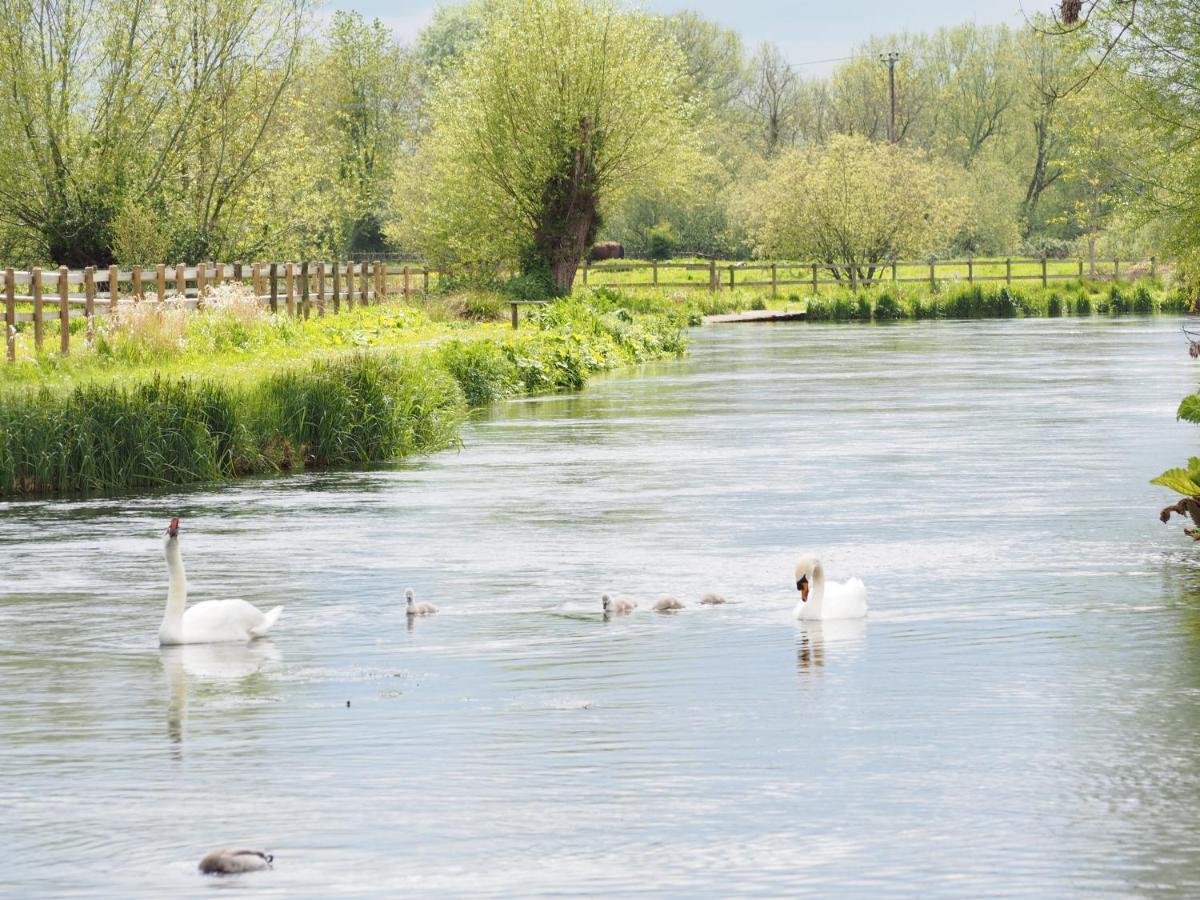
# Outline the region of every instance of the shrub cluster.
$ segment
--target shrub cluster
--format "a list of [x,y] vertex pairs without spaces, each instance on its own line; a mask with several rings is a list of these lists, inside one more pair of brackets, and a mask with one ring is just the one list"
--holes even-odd
[[1168,292],[1151,283],[1100,286],[1092,283],[1074,282],[1065,286],[1048,288],[969,285],[956,286],[937,292],[902,291],[891,287],[856,294],[848,293],[813,297],[806,303],[810,321],[890,321],[902,319],[951,319],[1080,316],[1096,314],[1131,314],[1180,313],[1190,311],[1191,303],[1181,291]]

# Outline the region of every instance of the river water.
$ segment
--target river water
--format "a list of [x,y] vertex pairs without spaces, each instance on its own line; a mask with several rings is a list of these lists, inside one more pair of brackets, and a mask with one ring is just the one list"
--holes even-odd
[[[1172,415],[1197,378],[1174,318],[837,326],[730,326],[697,331],[690,358],[599,381],[580,395],[512,401],[468,429],[463,450],[380,470],[262,480],[134,498],[0,505],[0,894],[17,897],[247,897],[627,895],[1196,895],[1200,882],[1200,550],[1155,514],[1171,498],[1147,480],[1189,456],[1200,434]],[[160,530],[178,514],[193,598],[232,596],[287,608],[271,639],[253,646],[157,648],[165,588]],[[804,550],[819,552],[830,577],[863,576],[873,609],[866,623],[797,624],[792,563]],[[195,872],[204,851],[224,845],[265,846],[277,856],[274,871],[218,880]],[[692,605],[674,617],[647,612],[605,623],[597,599],[605,591],[650,598],[672,592]],[[410,625],[401,599],[408,585],[443,611]],[[699,609],[694,602],[708,589],[728,594],[729,606]]]

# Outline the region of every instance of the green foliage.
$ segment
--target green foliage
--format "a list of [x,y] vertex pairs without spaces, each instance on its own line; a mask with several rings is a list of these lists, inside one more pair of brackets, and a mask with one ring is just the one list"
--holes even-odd
[[1152,484],[1163,486],[1189,497],[1200,495],[1200,458],[1194,457],[1189,459],[1187,468],[1176,468],[1170,469],[1151,481]]
[[1200,424],[1200,395],[1192,394],[1184,398],[1179,407],[1177,413],[1177,417],[1182,420],[1195,424]]
[[680,69],[679,52],[649,17],[609,5],[578,0],[506,0],[489,6],[483,35],[434,93],[429,109],[431,126],[401,185],[400,205],[407,213],[394,227],[399,240],[436,260],[516,262],[534,247],[561,292],[568,287],[601,203],[615,203],[623,193],[660,182],[675,171],[681,154],[689,147],[684,107],[675,89]]
[[646,231],[646,247],[648,258],[655,260],[661,260],[668,259],[673,256],[678,246],[678,241],[671,223],[663,221],[656,224]]
[[[550,305],[519,331],[493,326],[433,328],[417,310],[373,306],[309,321],[263,314],[250,315],[227,297],[203,314],[159,321],[155,303],[145,319],[131,318],[107,333],[107,343],[65,359],[51,354],[0,371],[12,386],[0,391],[0,495],[85,494],[394,459],[453,445],[468,408],[486,405],[516,393],[580,388],[598,371],[685,352],[685,313],[663,305],[638,313],[621,293],[601,292],[592,302],[568,301]],[[169,366],[200,375],[170,376],[162,371]],[[24,377],[55,388],[24,389]]]
[[441,346],[438,351],[439,361],[460,384],[469,407],[483,407],[508,397],[516,391],[520,382],[518,368],[504,348],[495,342],[483,340],[469,341],[455,340]]
[[892,144],[871,142],[862,137],[832,136],[825,145],[784,153],[772,164],[765,179],[744,195],[745,212],[759,255],[771,258],[825,260],[851,283],[867,282],[873,271],[891,259],[938,251],[947,246],[964,221],[966,206],[963,197],[953,191],[943,170],[923,153]]

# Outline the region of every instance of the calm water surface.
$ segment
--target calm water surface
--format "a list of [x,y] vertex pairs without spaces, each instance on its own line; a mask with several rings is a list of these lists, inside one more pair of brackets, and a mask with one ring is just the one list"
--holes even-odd
[[[1194,450],[1196,429],[1173,421],[1175,403],[1197,380],[1174,319],[1025,321],[875,327],[746,327],[698,332],[690,359],[598,382],[582,395],[511,402],[468,431],[464,449],[400,468],[269,480],[117,500],[0,505],[0,892],[15,897],[401,896],[906,894],[937,896],[1197,895],[1200,883],[1200,552],[1155,516],[1169,498],[1146,481]],[[229,596],[288,607],[271,640],[249,646],[157,648],[166,581],[159,536],[170,515],[180,515],[193,599]],[[871,590],[868,622],[802,626],[793,620],[792,562],[805,549],[821,553],[832,578],[861,574]],[[695,599],[720,589],[737,604],[604,622],[598,614],[601,591]],[[241,844],[272,849],[277,869],[236,879],[202,879],[194,865],[208,848]],[[402,596],[408,585],[444,611],[408,625]]]

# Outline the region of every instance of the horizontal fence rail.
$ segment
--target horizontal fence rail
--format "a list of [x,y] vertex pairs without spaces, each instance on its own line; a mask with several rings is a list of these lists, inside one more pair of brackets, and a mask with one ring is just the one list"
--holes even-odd
[[720,263],[715,260],[698,263],[651,262],[618,260],[584,264],[581,270],[583,284],[594,287],[644,287],[718,290],[753,287],[770,288],[773,296],[783,287],[802,286],[816,294],[822,286],[865,287],[891,283],[929,284],[933,288],[943,281],[984,282],[1040,282],[1045,288],[1051,281],[1089,279],[1105,281],[1146,276],[1154,277],[1158,271],[1157,258],[1090,260],[1079,258],[1056,259],[1042,258],[886,260],[859,267],[853,278],[847,266],[836,263],[780,261]]
[[[89,347],[95,340],[97,317],[120,315],[122,308],[146,302],[170,302],[177,308],[202,309],[212,290],[229,281],[249,286],[257,300],[273,312],[302,317],[382,302],[390,297],[406,299],[446,283],[454,273],[418,264],[402,265],[384,262],[306,262],[298,263],[225,263],[121,268],[115,267],[0,270],[8,361],[16,360],[17,324],[33,322],[35,349],[43,350],[46,322],[58,322],[60,353],[70,354],[72,320],[85,319],[82,336]],[[1044,287],[1057,280],[1130,278],[1157,274],[1157,258],[1145,260],[1099,260],[1034,258],[886,261],[859,270],[864,274],[852,279],[844,267],[833,263],[779,261],[742,263],[626,261],[584,262],[579,270],[583,285],[675,289],[769,288],[774,296],[780,288],[802,286],[817,294],[822,286],[860,287],[890,283],[927,283],[936,288],[939,281],[1000,282],[1039,281]]]
[[43,349],[46,322],[58,322],[61,354],[70,354],[71,320],[84,319],[83,337],[89,347],[94,342],[97,317],[120,315],[122,309],[144,303],[169,303],[175,308],[202,309],[216,287],[232,281],[250,287],[256,300],[273,311],[303,318],[384,301],[390,296],[407,299],[417,292],[426,294],[445,274],[423,266],[399,266],[382,263],[351,262],[341,263],[305,262],[297,263],[210,264],[120,268],[116,267],[73,269],[0,270],[0,290],[3,294],[7,360],[16,359],[17,323],[33,323],[35,349]]

